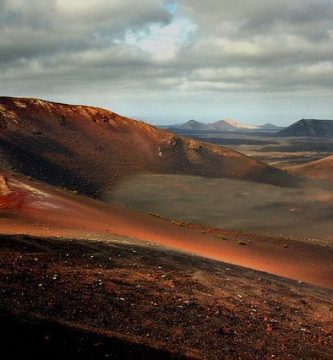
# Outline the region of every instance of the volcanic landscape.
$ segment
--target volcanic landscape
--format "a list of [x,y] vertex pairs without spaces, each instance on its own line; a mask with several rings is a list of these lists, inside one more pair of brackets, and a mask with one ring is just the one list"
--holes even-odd
[[[333,213],[332,170],[331,158],[300,164],[274,167],[272,163],[243,154],[240,148],[234,149],[177,134],[99,108],[59,104],[38,99],[1,97],[0,102],[0,311],[2,331],[6,334],[0,339],[2,359],[33,358],[197,359],[333,359],[333,241],[330,220]],[[238,215],[231,203],[236,201],[245,210]],[[300,232],[301,218],[319,226],[306,226]],[[289,224],[288,231],[282,231],[284,222]]]

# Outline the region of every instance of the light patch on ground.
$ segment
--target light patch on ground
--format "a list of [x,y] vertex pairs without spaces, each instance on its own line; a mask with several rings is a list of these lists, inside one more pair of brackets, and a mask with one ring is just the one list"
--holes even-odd
[[14,102],[17,107],[20,108],[27,108],[27,107],[26,103],[23,102],[19,100],[15,100]]
[[54,201],[52,201],[52,195],[46,192],[36,188],[28,184],[17,181],[18,180],[11,179],[10,184],[12,189],[13,187],[16,191],[18,189],[22,191],[23,190],[28,196],[33,198],[33,201],[29,202],[29,208],[42,209],[60,209],[63,207]]
[[11,120],[12,121],[17,124],[18,122],[18,118],[15,112],[13,111],[8,110],[5,106],[1,105],[0,106],[0,111],[3,117],[4,117]]
[[11,193],[12,193],[12,191],[8,186],[6,180],[3,176],[0,176],[0,196],[5,196]]
[[52,208],[53,209],[61,209],[62,207],[54,203],[48,202],[41,200],[40,201],[36,201],[31,204],[29,204],[29,206],[37,209],[48,209]]
[[20,189],[25,190],[30,193],[34,195],[39,197],[50,198],[51,196],[50,194],[25,183],[20,182],[14,179],[11,179],[10,181],[11,185],[14,185],[15,187],[19,187]]

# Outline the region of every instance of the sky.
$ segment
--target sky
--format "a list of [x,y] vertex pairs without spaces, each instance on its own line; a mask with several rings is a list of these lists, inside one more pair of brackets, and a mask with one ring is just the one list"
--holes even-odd
[[184,122],[190,119],[207,122],[223,119],[232,119],[251,124],[273,123],[284,126],[303,118],[333,119],[333,0],[86,0],[0,0],[0,95],[36,97],[60,102],[100,106],[124,115],[144,120],[154,124],[168,124]]

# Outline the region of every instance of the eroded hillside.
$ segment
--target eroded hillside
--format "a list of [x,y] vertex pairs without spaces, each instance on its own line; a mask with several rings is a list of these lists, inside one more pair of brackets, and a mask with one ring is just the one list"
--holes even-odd
[[2,166],[13,169],[41,180],[82,192],[89,195],[97,195],[102,191],[109,188],[123,177],[141,173],[190,174],[211,177],[223,177],[243,179],[289,186],[297,182],[294,177],[234,151],[218,146],[185,138],[147,124],[121,116],[113,112],[98,108],[83,106],[66,105],[34,99],[1,97],[0,102],[0,154]]

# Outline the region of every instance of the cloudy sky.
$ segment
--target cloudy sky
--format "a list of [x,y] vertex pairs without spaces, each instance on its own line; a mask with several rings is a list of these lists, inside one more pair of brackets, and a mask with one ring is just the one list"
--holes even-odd
[[156,124],[180,122],[193,118],[203,121],[214,121],[225,117],[248,123],[260,124],[268,121],[283,125],[304,118],[333,118],[333,0],[139,0],[0,0],[0,95],[30,96],[70,103],[80,103],[105,107],[122,114],[143,119]]

